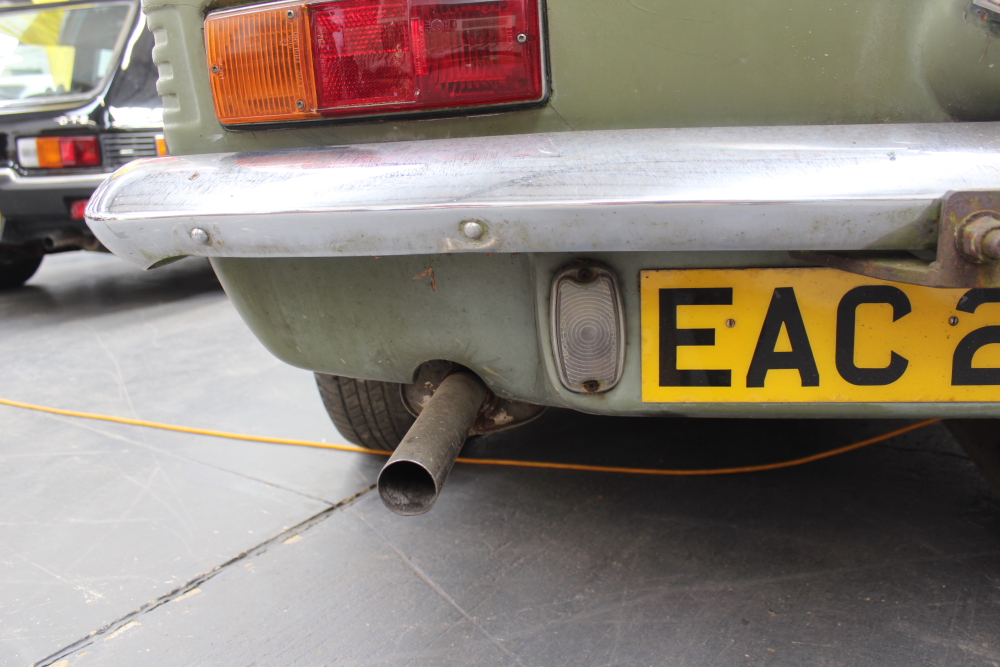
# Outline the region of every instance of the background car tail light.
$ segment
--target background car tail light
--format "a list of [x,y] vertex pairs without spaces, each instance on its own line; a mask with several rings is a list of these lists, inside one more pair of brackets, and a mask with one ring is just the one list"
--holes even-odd
[[379,114],[539,101],[545,97],[539,0],[338,0],[334,2],[286,3],[214,13],[205,22],[210,73],[217,115],[226,124]]
[[81,220],[85,219],[85,212],[89,199],[72,200],[69,205],[70,211],[70,220]]
[[579,265],[560,270],[553,281],[551,300],[551,321],[554,356],[561,382],[570,390],[579,393],[592,393],[610,390],[619,382],[623,371],[624,359],[624,322],[621,296],[615,274],[599,266]]
[[98,166],[102,163],[98,138],[94,136],[19,138],[17,142],[18,160],[20,165],[25,168],[60,168]]

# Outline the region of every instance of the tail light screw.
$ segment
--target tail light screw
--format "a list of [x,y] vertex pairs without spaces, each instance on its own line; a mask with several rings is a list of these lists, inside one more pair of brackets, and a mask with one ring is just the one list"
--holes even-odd
[[218,65],[212,65],[211,70],[212,74],[217,74],[221,71]]
[[479,240],[484,236],[485,232],[483,225],[480,222],[473,220],[462,222],[460,229],[462,234],[471,240]]
[[526,34],[522,33],[521,33],[517,35],[517,41],[522,44],[526,43],[528,38]]
[[288,10],[286,13],[286,17],[289,19],[294,19],[296,13],[292,10]]
[[305,104],[303,100],[298,100],[296,103],[296,107],[299,109],[303,109],[305,106]]
[[209,241],[209,237],[208,233],[204,230],[200,228],[194,228],[190,230],[189,234],[192,240],[196,243],[200,245],[206,245]]

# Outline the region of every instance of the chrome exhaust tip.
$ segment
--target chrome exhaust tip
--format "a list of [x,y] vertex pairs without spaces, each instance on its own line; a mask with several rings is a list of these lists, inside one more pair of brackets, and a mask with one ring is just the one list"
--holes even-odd
[[486,389],[476,376],[466,371],[447,376],[432,396],[380,473],[378,479],[379,494],[386,507],[397,514],[408,516],[426,513],[433,507],[486,398]]

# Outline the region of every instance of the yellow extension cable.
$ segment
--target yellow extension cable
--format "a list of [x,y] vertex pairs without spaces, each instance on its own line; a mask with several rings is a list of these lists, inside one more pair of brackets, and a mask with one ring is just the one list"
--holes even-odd
[[[740,467],[696,470],[673,470],[540,462],[499,459],[481,459],[457,458],[458,462],[471,464],[598,472],[669,476],[701,476],[758,472],[798,466],[852,451],[937,423],[941,419],[929,419],[877,436],[835,449],[805,457],[781,462]],[[48,407],[0,398],[0,404],[19,408],[72,417],[110,422],[177,432],[245,441],[319,448],[388,456],[390,452],[350,445],[301,440],[266,437],[187,427],[156,422]]]

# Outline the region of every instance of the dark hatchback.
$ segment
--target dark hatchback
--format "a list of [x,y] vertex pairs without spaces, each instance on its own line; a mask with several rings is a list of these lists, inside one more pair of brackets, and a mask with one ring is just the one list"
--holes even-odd
[[103,250],[85,223],[83,211],[90,196],[107,175],[133,159],[166,154],[166,147],[162,133],[162,104],[155,87],[157,71],[151,56],[153,41],[137,2],[126,0],[95,0],[38,4],[0,4],[0,151],[3,159],[0,178],[0,289],[18,287],[35,273],[45,254],[79,249]]

